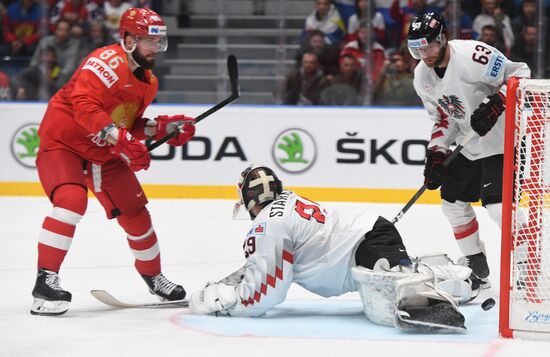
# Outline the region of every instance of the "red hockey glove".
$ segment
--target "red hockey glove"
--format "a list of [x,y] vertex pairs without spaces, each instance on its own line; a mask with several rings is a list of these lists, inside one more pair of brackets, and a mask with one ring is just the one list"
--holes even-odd
[[173,132],[175,130],[179,130],[178,127],[183,126],[178,136],[168,141],[167,144],[174,146],[179,146],[183,145],[193,138],[195,134],[194,118],[188,117],[181,115],[169,116],[165,115],[161,115],[154,119],[157,122],[155,140],[158,140]]
[[505,110],[504,101],[504,97],[500,92],[489,96],[484,99],[476,110],[472,113],[470,123],[473,129],[478,135],[483,136],[487,134],[495,124],[501,114]]
[[148,151],[145,145],[136,139],[124,128],[118,128],[118,138],[116,144],[110,148],[111,153],[117,155],[134,171],[138,171],[142,169],[146,170],[149,168],[151,159]]
[[442,165],[451,151],[442,151],[435,147],[428,150],[426,158],[426,162],[424,172],[425,182],[428,190],[434,190],[440,187],[446,177],[447,173],[447,168]]

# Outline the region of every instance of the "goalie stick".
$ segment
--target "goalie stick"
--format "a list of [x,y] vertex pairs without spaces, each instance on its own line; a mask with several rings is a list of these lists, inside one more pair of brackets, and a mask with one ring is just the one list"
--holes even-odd
[[[395,217],[391,222],[395,225],[420,197],[424,193],[427,188],[427,183],[424,183],[420,188]],[[463,148],[476,134],[473,130],[464,138],[463,142],[456,147],[445,160],[442,165],[443,167],[447,167],[458,155]]]
[[[225,99],[206,111],[201,114],[195,118],[195,124],[199,122],[235,100],[240,97],[240,90],[238,80],[238,69],[237,58],[233,55],[229,55],[227,59],[227,66],[230,84],[231,88],[231,92],[230,96]],[[179,130],[174,130],[173,132],[153,143],[148,145],[147,148],[149,152],[178,135]]]
[[120,309],[132,308],[184,308],[188,307],[188,300],[181,300],[161,302],[143,303],[128,303],[120,301],[108,292],[104,290],[91,290],[90,292],[93,297],[104,304],[114,308],[122,308]]

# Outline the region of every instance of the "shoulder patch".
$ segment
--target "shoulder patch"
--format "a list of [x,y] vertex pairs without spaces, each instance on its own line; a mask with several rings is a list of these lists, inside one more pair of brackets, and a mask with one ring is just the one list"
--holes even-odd
[[113,69],[108,66],[105,62],[98,58],[94,57],[90,57],[83,66],[81,70],[89,70],[93,73],[104,83],[107,88],[111,88],[119,79],[118,75],[117,75]]
[[495,53],[491,56],[486,73],[486,76],[493,78],[498,78],[501,71],[504,67],[504,66],[506,59],[502,54],[498,53]]
[[262,223],[257,224],[251,228],[251,229],[248,233],[248,235],[256,235],[254,236],[261,235],[265,235],[266,233],[266,222],[262,222]]

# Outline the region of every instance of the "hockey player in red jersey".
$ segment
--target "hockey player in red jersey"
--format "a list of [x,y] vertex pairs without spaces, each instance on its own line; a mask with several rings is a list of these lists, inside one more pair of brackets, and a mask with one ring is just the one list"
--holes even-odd
[[32,294],[34,298],[31,314],[56,315],[67,312],[72,295],[60,286],[58,273],[73,239],[76,226],[86,211],[88,189],[92,191],[104,208],[109,219],[115,218],[127,234],[128,243],[135,258],[135,267],[146,283],[151,293],[164,300],[181,300],[187,295],[183,287],[168,280],[162,275],[159,246],[146,205],[148,201],[134,172],[149,169],[150,158],[147,148],[141,141],[149,138],[160,139],[175,130],[180,130],[179,134],[167,143],[176,146],[183,145],[195,135],[194,119],[182,115],[158,117],[152,120],[143,117],[144,111],[157,94],[158,82],[152,71],[157,53],[167,51],[166,26],[159,15],[150,9],[130,8],[122,14],[119,31],[122,42],[95,50],[84,60],[71,79],[50,101],[39,129],[40,146],[37,158],[37,167],[41,184],[53,205],[53,210],[44,220],[38,241],[38,274]]

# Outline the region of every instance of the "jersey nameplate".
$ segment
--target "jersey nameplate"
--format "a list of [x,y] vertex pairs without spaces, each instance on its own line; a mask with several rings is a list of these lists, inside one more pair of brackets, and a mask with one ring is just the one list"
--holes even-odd
[[271,205],[269,216],[270,218],[275,217],[282,217],[284,212],[285,206],[290,195],[290,193],[288,192],[283,192]]
[[93,73],[104,83],[107,88],[111,88],[115,82],[119,79],[118,75],[102,60],[94,57],[92,57],[87,60],[85,64],[82,68],[84,70],[89,70]]

